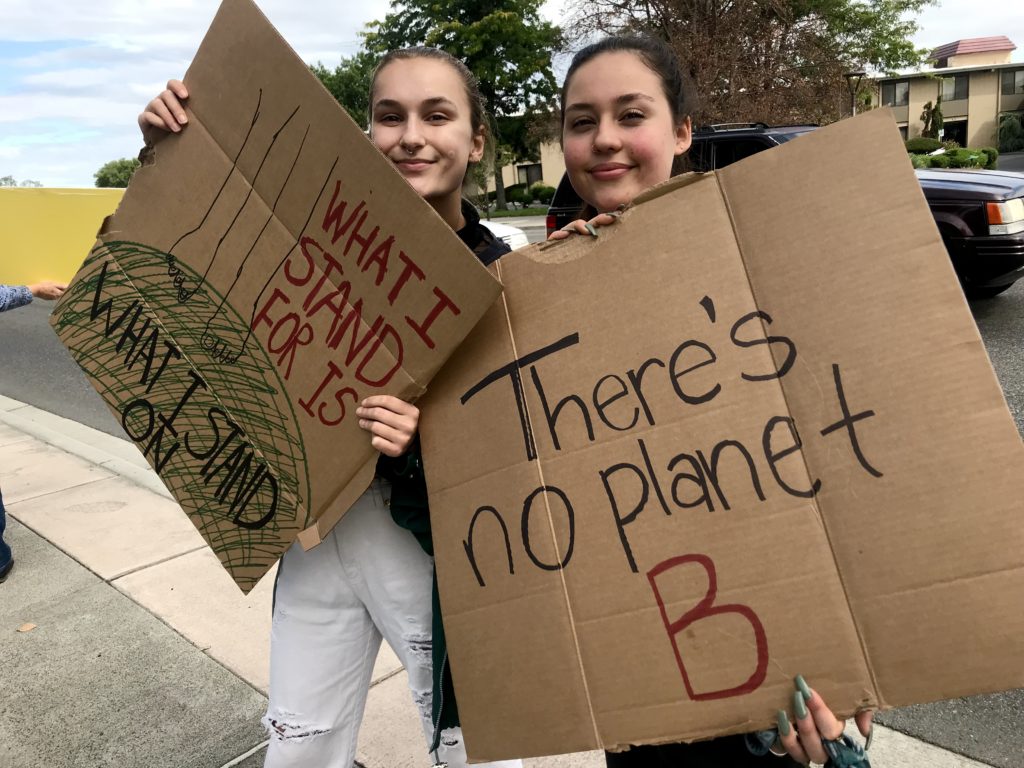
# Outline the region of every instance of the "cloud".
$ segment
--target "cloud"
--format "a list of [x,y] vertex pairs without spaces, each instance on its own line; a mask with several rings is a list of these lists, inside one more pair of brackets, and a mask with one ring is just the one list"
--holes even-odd
[[919,29],[914,38],[915,45],[929,49],[961,39],[1002,35],[1009,37],[1018,47],[1013,56],[1013,61],[1024,61],[1024,4],[1017,0],[941,0],[937,5],[926,7],[917,19]]
[[[0,0],[0,72],[0,175],[36,179],[49,186],[92,186],[95,171],[111,159],[134,156],[142,144],[135,120],[145,104],[163,88],[168,78],[184,74],[218,8],[219,0],[92,0],[83,3],[64,0]],[[384,17],[390,5],[386,0],[367,0],[357,3],[334,0],[257,0],[262,10],[304,61],[333,65],[359,48],[359,34],[367,22]],[[914,40],[921,47],[932,47],[963,37],[1005,34],[1020,45],[1014,60],[1024,60],[1024,3],[1017,0],[943,0],[940,6],[927,7],[918,19],[921,28]],[[548,0],[541,10],[546,19],[563,22],[565,0]]]
[[[87,3],[71,3],[66,0],[0,0],[0,66],[6,74],[0,83],[0,174],[38,180],[49,186],[93,186],[93,174],[109,160],[136,155],[142,143],[136,123],[137,115],[171,78],[183,76],[218,8],[218,0],[92,0]],[[304,61],[332,65],[359,49],[359,33],[367,22],[383,17],[390,5],[384,0],[366,0],[357,4],[325,0],[258,0],[259,6]]]

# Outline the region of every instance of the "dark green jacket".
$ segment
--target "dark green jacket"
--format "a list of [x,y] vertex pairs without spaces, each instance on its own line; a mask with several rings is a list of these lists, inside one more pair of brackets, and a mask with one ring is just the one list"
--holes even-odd
[[[418,436],[405,454],[396,458],[381,455],[377,465],[377,476],[390,481],[392,486],[390,509],[395,522],[412,533],[426,553],[433,557],[434,553],[431,532],[427,490]],[[436,751],[442,730],[459,725],[458,712],[448,659],[435,570],[433,582],[433,675],[434,681],[432,702],[434,730],[433,742],[429,750]],[[467,225],[456,233],[476,255],[484,265],[488,265],[510,250],[506,244],[481,225],[475,208],[464,201],[461,209]]]

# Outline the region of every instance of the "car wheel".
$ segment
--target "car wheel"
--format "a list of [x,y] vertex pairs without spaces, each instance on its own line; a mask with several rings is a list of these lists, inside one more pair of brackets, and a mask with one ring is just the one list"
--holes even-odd
[[1007,285],[994,287],[973,287],[965,286],[964,290],[966,297],[970,300],[981,300],[993,298],[1009,289],[1013,285],[1012,283]]

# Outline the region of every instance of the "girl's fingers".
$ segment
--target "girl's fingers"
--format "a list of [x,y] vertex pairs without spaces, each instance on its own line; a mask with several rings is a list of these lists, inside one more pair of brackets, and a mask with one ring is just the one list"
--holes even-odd
[[828,758],[821,743],[822,735],[819,731],[815,720],[808,707],[808,702],[800,691],[795,691],[793,698],[795,729],[799,738],[800,745],[805,755],[813,762],[824,764]]
[[872,722],[874,712],[871,710],[865,710],[855,714],[855,720],[857,727],[862,736],[869,738],[872,731]]
[[608,213],[601,213],[591,219],[589,223],[595,227],[609,226],[617,222],[619,218],[618,214]]
[[359,426],[375,434],[401,436],[399,439],[411,444],[412,439],[416,432],[415,423],[399,420],[393,422],[370,415],[360,415],[357,408],[357,416],[359,416]]
[[384,408],[395,413],[410,415],[418,415],[418,408],[411,403],[404,401],[397,397],[388,395],[375,395],[364,398],[360,405],[367,408],[374,407]]
[[816,726],[817,731],[821,738],[832,740],[840,738],[844,731],[844,723],[838,720],[818,694],[812,690],[810,699],[806,701],[806,705]]
[[779,733],[779,740],[782,746],[791,757],[799,763],[806,765],[811,761],[800,743],[797,731],[793,726],[787,714],[784,710],[779,710],[777,717],[777,725]]
[[359,426],[365,430],[371,433],[372,436],[381,438],[391,443],[399,445],[409,440],[408,433],[402,431],[391,427],[378,421],[359,420]]
[[167,82],[167,90],[171,91],[176,95],[178,99],[184,99],[188,98],[188,93],[186,88],[182,81],[176,79],[172,79]]
[[588,235],[592,237],[597,237],[599,228],[611,225],[618,221],[619,216],[617,212],[615,213],[601,213],[587,221],[581,219],[571,222],[561,229],[555,231],[548,238],[548,240],[559,240],[564,239],[574,234]]
[[[393,398],[398,403],[402,406],[400,410],[394,410],[394,406],[389,407],[380,405],[369,407],[362,405],[356,409],[357,418],[364,420],[382,423],[392,428],[407,433],[411,436],[417,432],[419,412],[415,406]],[[364,403],[368,402],[371,398],[367,398]]]
[[139,117],[139,125],[147,139],[158,137],[161,132],[180,132],[181,127],[165,103],[160,98],[156,98],[147,105],[146,109]]
[[139,115],[138,122],[145,139],[149,143],[160,138],[163,132],[180,132],[181,128],[188,123],[188,118],[181,101],[188,98],[188,91],[180,80],[170,80],[167,84],[167,88],[147,104],[145,110]]
[[371,439],[371,446],[380,453],[393,458],[400,456],[404,453],[403,449],[380,436],[373,436]]
[[175,93],[170,90],[165,90],[155,99],[151,102],[151,106],[169,123],[169,127],[174,130],[179,130],[181,126],[187,124],[188,118],[182,105]]

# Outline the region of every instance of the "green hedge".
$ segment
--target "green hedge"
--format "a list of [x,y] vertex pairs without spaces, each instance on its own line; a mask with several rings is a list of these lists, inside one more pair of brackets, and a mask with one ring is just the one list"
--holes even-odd
[[[525,190],[526,186],[525,184],[515,184],[517,185],[506,186],[505,191],[506,201],[511,201],[512,199],[511,195],[521,190]],[[496,199],[496,191],[489,191],[487,197],[491,204],[495,203]]]
[[[506,201],[520,205],[527,206],[536,201],[545,206],[549,205],[551,200],[555,193],[555,188],[546,185],[541,182],[536,182],[531,186],[521,183],[505,187],[505,193]],[[490,191],[486,196],[492,206],[496,200],[496,191]]]
[[999,152],[992,148],[961,148],[959,149],[948,150],[943,154],[932,155],[910,153],[909,157],[914,168],[976,168],[995,169]]
[[536,182],[530,189],[533,199],[545,205],[549,205],[556,191],[554,187],[546,185],[542,182]]
[[914,154],[926,154],[942,148],[943,144],[939,140],[922,137],[918,137],[906,140],[905,145],[908,152]]
[[1015,152],[1024,150],[1024,122],[1022,118],[1024,114],[1020,113],[1005,113],[1000,117],[999,130],[999,149],[1003,152]]

